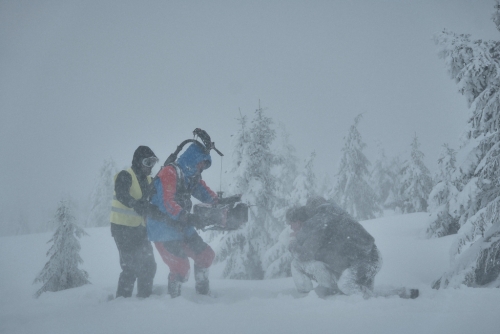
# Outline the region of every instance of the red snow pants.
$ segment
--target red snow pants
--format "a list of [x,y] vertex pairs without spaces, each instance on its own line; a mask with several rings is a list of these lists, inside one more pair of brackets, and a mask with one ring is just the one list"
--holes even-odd
[[198,234],[195,234],[188,239],[184,240],[178,240],[163,242],[155,242],[155,246],[163,260],[168,266],[170,270],[169,277],[169,281],[174,281],[185,282],[188,280],[190,271],[190,265],[188,257],[193,259],[195,267],[202,268],[209,268],[214,260],[215,254],[212,248],[206,243],[202,239]]

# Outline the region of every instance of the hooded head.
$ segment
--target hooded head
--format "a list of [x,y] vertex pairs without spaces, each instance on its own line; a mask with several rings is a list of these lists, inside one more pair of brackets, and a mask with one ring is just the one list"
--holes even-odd
[[133,170],[137,173],[141,173],[147,175],[151,173],[152,166],[150,167],[144,165],[143,162],[144,159],[153,157],[157,158],[153,151],[148,147],[146,146],[139,146],[135,151],[133,156],[132,165]]
[[300,206],[298,207],[293,207],[287,210],[286,215],[286,220],[287,224],[289,224],[294,233],[298,232],[301,228],[303,223],[310,218],[307,216],[306,207],[304,206]]
[[318,196],[311,196],[313,197],[308,198],[306,202],[305,209],[306,207],[307,216],[310,218],[316,214],[318,207],[319,207],[324,204],[328,203],[328,202],[324,197]]
[[303,222],[310,218],[310,217],[307,216],[306,207],[304,206],[296,206],[298,207],[293,207],[287,210],[286,213],[286,219],[287,223],[298,222]]
[[207,153],[205,148],[202,144],[195,142],[190,145],[182,154],[177,161],[177,165],[181,168],[183,172],[186,177],[190,177],[207,169],[211,166],[211,157],[209,153]]

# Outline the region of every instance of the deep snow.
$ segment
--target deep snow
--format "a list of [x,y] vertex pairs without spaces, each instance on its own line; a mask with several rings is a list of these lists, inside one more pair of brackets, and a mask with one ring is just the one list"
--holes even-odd
[[[80,239],[82,247],[80,254],[85,262],[81,267],[89,272],[91,285],[54,293],[45,293],[37,300],[32,295],[41,286],[31,284],[47,260],[45,255],[50,245],[46,242],[52,237],[49,233],[0,238],[0,333],[10,334],[21,333],[94,333],[218,333],[410,333],[499,333],[498,306],[500,302],[500,289],[468,288],[464,286],[459,289],[433,290],[429,285],[449,267],[449,249],[454,236],[437,239],[424,239],[428,215],[424,213],[399,215],[361,222],[375,238],[383,257],[383,266],[375,281],[376,290],[403,286],[420,288],[421,295],[418,299],[408,300],[397,297],[379,297],[366,300],[359,296],[334,296],[327,299],[319,299],[314,292],[305,297],[298,296],[291,278],[260,281],[241,281],[220,279],[221,266],[214,265],[211,274],[211,284],[217,298],[195,295],[193,277],[183,287],[182,296],[172,300],[167,294],[155,295],[147,299],[121,298],[108,301],[108,296],[114,294],[119,273],[118,253],[108,228],[87,228],[89,236]],[[155,290],[165,290],[168,268],[155,252],[158,269],[155,279]]]

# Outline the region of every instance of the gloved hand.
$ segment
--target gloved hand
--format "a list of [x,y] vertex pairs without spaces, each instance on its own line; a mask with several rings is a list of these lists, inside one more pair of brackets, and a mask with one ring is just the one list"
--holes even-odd
[[288,246],[288,250],[292,253],[295,253],[298,245],[295,239],[291,239],[293,240],[290,240],[290,242]]
[[198,229],[201,229],[205,227],[205,225],[199,215],[190,213],[186,213],[186,220],[189,225],[193,226]]
[[142,199],[140,200],[134,200],[134,202],[130,203],[132,208],[137,212],[136,213],[142,216],[147,214],[149,206],[149,204],[146,200]]

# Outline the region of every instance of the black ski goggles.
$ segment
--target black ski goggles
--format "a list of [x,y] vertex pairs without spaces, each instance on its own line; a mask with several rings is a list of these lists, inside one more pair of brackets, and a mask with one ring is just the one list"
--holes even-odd
[[152,168],[157,162],[158,164],[159,159],[157,157],[153,156],[152,157],[146,158],[145,157],[142,161],[142,163],[145,167],[149,167]]

